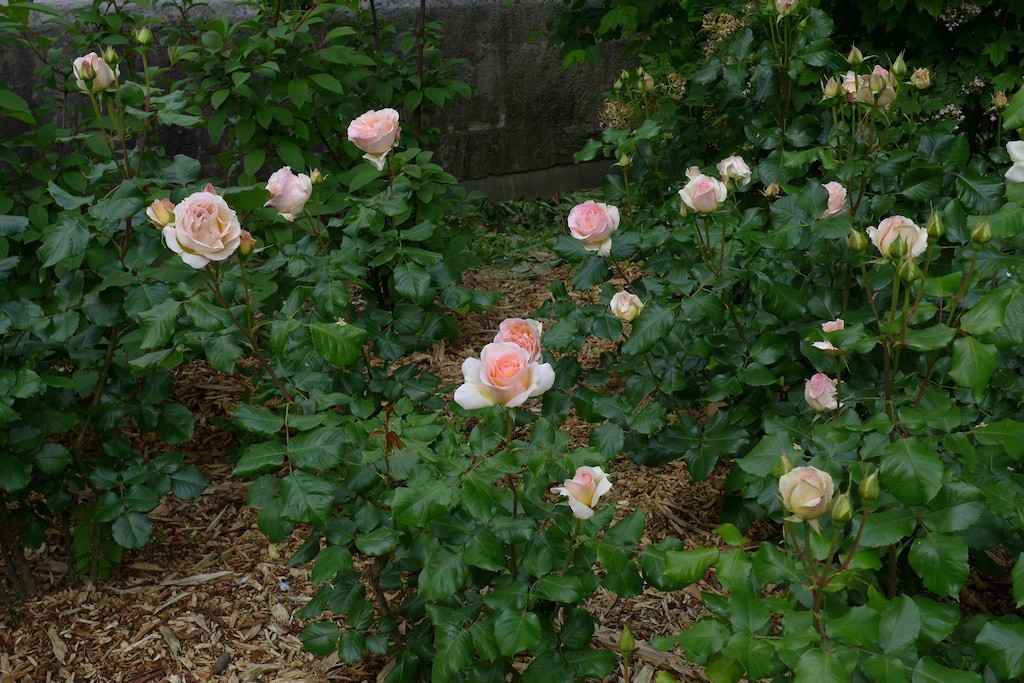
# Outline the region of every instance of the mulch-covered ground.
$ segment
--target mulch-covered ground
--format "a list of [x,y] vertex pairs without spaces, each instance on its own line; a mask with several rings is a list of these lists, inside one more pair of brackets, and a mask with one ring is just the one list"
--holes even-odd
[[[184,447],[188,460],[205,471],[211,486],[201,498],[187,502],[168,496],[152,514],[155,524],[153,541],[142,551],[128,555],[111,580],[95,586],[84,579],[68,587],[60,549],[47,547],[31,556],[42,591],[23,607],[20,625],[0,611],[0,683],[53,681],[115,683],[223,681],[232,683],[290,681],[374,681],[382,663],[368,660],[357,666],[340,665],[335,658],[318,658],[304,652],[298,639],[304,625],[291,614],[313,596],[308,567],[289,568],[285,561],[304,539],[299,531],[283,544],[270,544],[255,525],[256,512],[244,504],[249,481],[232,478],[228,456],[235,443],[231,434],[217,426],[242,399],[247,387],[244,377],[216,373],[200,362],[182,368],[174,399],[196,412],[196,432]],[[706,482],[692,482],[682,461],[651,470],[619,457],[609,468],[614,487],[608,499],[618,505],[620,516],[643,508],[649,521],[644,541],[656,543],[669,534],[680,538],[690,547],[714,543],[721,482],[727,472],[718,469]],[[468,314],[461,322],[462,337],[414,359],[454,385],[461,381],[460,364],[493,338],[501,319],[527,316],[549,297],[548,282],[565,276],[541,255],[515,273],[483,271],[466,275],[468,285],[507,293],[493,311]],[[673,593],[649,592],[628,601],[601,590],[587,604],[601,622],[594,644],[614,648],[622,627],[627,624],[641,643],[653,636],[675,634],[702,614],[700,591],[717,589],[712,582]],[[686,681],[704,680],[703,673],[674,653],[659,653],[641,646],[632,681],[648,683],[661,668]],[[579,357],[583,364],[593,363],[613,343],[596,339]],[[564,428],[580,444],[591,427],[571,418]],[[593,294],[575,292],[582,302]]]

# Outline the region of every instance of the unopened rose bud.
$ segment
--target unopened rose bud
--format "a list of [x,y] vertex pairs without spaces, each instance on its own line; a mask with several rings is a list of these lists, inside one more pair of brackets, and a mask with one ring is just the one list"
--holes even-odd
[[823,99],[833,99],[839,96],[841,89],[838,79],[833,76],[823,83],[822,87],[823,95]]
[[620,635],[619,644],[619,649],[624,656],[629,657],[636,648],[635,639],[628,627],[629,626],[624,626]]
[[863,253],[868,247],[869,243],[868,239],[864,233],[858,230],[852,230],[847,237],[847,244],[849,249],[855,253]]
[[1004,91],[999,91],[992,97],[992,104],[995,109],[1000,110],[1004,109],[1008,104],[1008,100],[1006,95]]
[[325,178],[319,169],[313,169],[310,174],[310,178],[311,184],[315,186],[323,183]]
[[780,190],[780,186],[777,182],[773,182],[768,185],[765,188],[762,192],[763,196],[770,199],[775,197],[779,195]]
[[904,59],[903,53],[902,51],[891,65],[890,70],[893,75],[899,77],[904,75],[908,69]]
[[833,503],[831,511],[832,519],[837,522],[844,523],[852,519],[853,515],[853,510],[850,498],[849,493],[843,493],[836,497]]
[[870,74],[868,81],[868,85],[871,92],[876,94],[880,92],[885,88],[887,84],[883,76],[877,73]]
[[614,91],[618,91],[622,89],[623,83],[621,79],[616,79],[613,85]]
[[800,520],[808,520],[817,518],[827,510],[833,496],[834,484],[831,474],[810,466],[802,466],[792,470],[779,478],[779,491],[784,507]]
[[775,4],[777,13],[778,13],[779,17],[785,17],[792,13],[796,8],[797,4],[797,0],[776,0]]
[[629,167],[632,163],[630,155],[623,153],[619,158],[617,165],[623,168]]
[[792,466],[787,456],[783,453],[772,467],[771,472],[772,477],[777,479],[792,470]]
[[620,79],[625,82],[626,81],[630,78],[630,74],[627,70],[623,70],[620,75]]
[[642,78],[646,72],[645,71],[642,66],[638,66],[636,70],[636,75],[638,78]]
[[649,74],[645,72],[640,83],[640,88],[641,92],[653,92],[655,85],[653,77]]
[[213,183],[207,183],[203,191],[209,193],[214,194],[218,194],[217,190],[216,189],[212,184]]
[[151,44],[153,37],[152,31],[148,27],[144,26],[136,29],[133,35],[134,38],[137,43],[144,46]]
[[927,89],[930,85],[930,73],[928,69],[924,68],[919,68],[911,75],[910,84],[914,87],[920,90]]
[[239,235],[240,239],[238,250],[241,255],[249,255],[252,251],[257,241],[248,230],[242,230]]
[[102,55],[104,60],[109,66],[113,67],[118,63],[119,59],[117,53],[112,46],[107,46],[104,50]]
[[856,46],[852,46],[850,52],[848,53],[847,60],[849,64],[854,66],[858,65],[862,63],[864,58],[862,53]]
[[912,258],[907,258],[902,260],[898,269],[898,276],[903,282],[908,284],[917,280],[921,275],[920,269],[917,265],[916,260]]
[[978,245],[983,245],[989,242],[992,238],[992,233],[989,221],[980,221],[971,232],[971,238],[972,242]]
[[945,231],[945,227],[940,214],[936,211],[933,211],[926,223],[926,231],[927,229],[929,239],[936,240],[944,235]]
[[889,247],[889,252],[887,256],[890,260],[900,260],[907,252],[907,245],[906,241],[902,236],[898,236],[891,244]]
[[869,502],[877,499],[880,494],[880,488],[877,469],[863,480],[859,486],[859,492],[862,499]]
[[174,205],[170,200],[165,198],[153,202],[146,210],[147,216],[154,225],[156,227],[161,229],[173,223],[175,218],[174,213]]

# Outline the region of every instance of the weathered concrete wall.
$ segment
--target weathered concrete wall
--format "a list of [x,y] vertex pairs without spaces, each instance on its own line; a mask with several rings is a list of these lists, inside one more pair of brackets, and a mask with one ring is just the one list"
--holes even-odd
[[[445,37],[440,48],[445,57],[470,61],[461,77],[472,85],[476,94],[469,100],[458,100],[432,122],[444,131],[436,159],[471,188],[482,190],[495,199],[538,196],[596,186],[610,166],[606,162],[573,166],[572,155],[600,131],[597,119],[603,96],[623,65],[612,48],[599,66],[579,65],[563,70],[557,48],[548,48],[544,36],[530,40],[542,28],[553,5],[552,0],[522,0],[508,7],[495,0],[427,0],[427,20],[443,22]],[[0,78],[27,96],[31,95],[34,61],[29,51],[17,51],[0,59]],[[379,15],[407,28],[419,24],[419,0],[377,1]],[[237,17],[253,12],[251,8],[226,0],[213,0],[207,12]],[[82,4],[80,0],[51,0],[50,5],[64,10]]]

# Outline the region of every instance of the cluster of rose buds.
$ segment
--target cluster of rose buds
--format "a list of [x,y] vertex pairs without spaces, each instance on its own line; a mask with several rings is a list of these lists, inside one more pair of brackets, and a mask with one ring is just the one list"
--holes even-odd
[[[823,101],[841,98],[850,103],[855,103],[887,110],[896,97],[902,78],[907,74],[908,68],[901,53],[891,64],[889,68],[876,64],[870,73],[862,73],[852,70],[840,75],[832,76],[822,84]],[[917,68],[910,75],[906,83],[917,89],[922,90],[930,87],[930,71],[925,68]],[[848,63],[856,68],[867,59],[855,45],[847,56]]]
[[493,342],[484,347],[479,358],[467,358],[462,365],[464,382],[455,392],[454,399],[458,405],[467,410],[479,409],[495,405],[514,407],[522,405],[528,399],[542,394],[553,386],[555,374],[550,364],[540,362],[542,358],[541,340],[542,326],[539,321],[513,318],[502,322]]
[[697,166],[689,167],[686,173],[689,182],[679,192],[681,202],[680,211],[685,214],[692,212],[703,214],[713,213],[726,200],[729,184],[745,185],[750,182],[752,173],[748,165],[741,157],[732,155],[719,162],[716,167],[722,180],[703,174]]

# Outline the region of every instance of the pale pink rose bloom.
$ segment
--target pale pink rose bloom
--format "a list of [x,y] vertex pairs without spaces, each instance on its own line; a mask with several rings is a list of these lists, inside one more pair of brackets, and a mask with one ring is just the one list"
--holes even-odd
[[386,157],[400,139],[399,113],[390,107],[385,109],[368,111],[355,119],[349,124],[347,132],[349,140],[365,153],[364,158],[373,163],[378,170],[383,170]]
[[930,71],[926,68],[917,68],[910,77],[910,84],[914,87],[920,90],[927,89],[930,85]]
[[834,380],[824,373],[817,373],[806,381],[804,395],[806,401],[813,410],[820,412],[835,410],[842,406],[837,397],[838,393],[838,380]]
[[825,513],[834,493],[834,485],[832,477],[826,472],[810,466],[801,466],[793,469],[779,478],[779,491],[784,507],[802,520],[814,519]]
[[582,241],[585,249],[589,251],[594,251],[603,256],[607,256],[610,252],[611,246],[611,235],[618,228],[620,217],[617,207],[610,205],[589,200],[576,206],[570,211],[567,222],[570,232],[575,239]]
[[162,231],[165,243],[171,250],[180,255],[183,261],[194,268],[200,268],[212,261],[223,261],[230,257],[239,246],[241,239],[241,228],[236,214],[219,195],[208,192],[197,192],[187,197],[174,208],[174,224],[163,227]]
[[847,211],[846,202],[847,190],[840,182],[832,181],[822,185],[828,191],[828,198],[827,209],[822,213],[821,218],[826,218],[841,215]]
[[77,86],[81,91],[87,93],[91,92],[95,93],[114,89],[115,80],[119,74],[119,65],[112,69],[105,60],[94,52],[92,52],[73,60],[73,71]]
[[541,340],[542,336],[542,323],[533,319],[510,318],[505,320],[500,324],[498,332],[493,340],[494,343],[513,343],[523,348],[530,353],[530,362],[535,363],[540,361],[542,354]]
[[886,85],[894,86],[897,82],[897,78],[891,72],[880,65],[876,64],[873,69],[872,74],[873,75],[879,76]]
[[780,17],[788,16],[790,14],[794,11],[797,5],[797,0],[775,0],[776,10]]
[[825,322],[821,324],[822,331],[828,333],[844,330],[845,328],[845,324],[844,319],[838,318],[834,320]]
[[294,221],[301,212],[312,193],[312,180],[307,174],[294,174],[288,165],[273,173],[269,178],[266,188],[272,197],[263,205],[273,207],[289,222]]
[[718,205],[726,199],[727,193],[727,187],[724,183],[712,177],[701,174],[691,179],[679,192],[680,197],[683,203],[692,210],[704,214],[711,213],[717,209]]
[[726,158],[717,164],[717,169],[723,180],[732,179],[738,184],[744,185],[750,182],[751,178],[751,170],[744,160],[739,156],[734,155]]
[[625,291],[618,291],[612,298],[610,302],[610,310],[615,317],[624,322],[631,322],[641,313],[645,306],[638,296],[632,293]]
[[164,198],[153,202],[146,210],[147,216],[156,228],[162,228],[173,223],[174,219],[174,204],[168,199]]
[[601,497],[611,489],[612,485],[607,476],[600,467],[590,467],[585,466],[577,468],[574,478],[563,481],[563,486],[551,487],[551,492],[567,497],[574,516],[582,520],[590,519],[594,514],[594,509]]
[[1024,182],[1024,140],[1011,141],[1006,144],[1006,149],[1013,164],[1005,173],[1005,178],[1007,182]]
[[913,258],[920,256],[927,249],[927,230],[918,226],[906,217],[895,215],[882,220],[877,227],[869,227],[866,231],[867,235],[885,258],[890,258],[891,247],[897,239],[902,239],[905,244],[907,253]]
[[462,368],[464,383],[455,391],[454,400],[465,409],[470,410],[496,405],[515,407],[521,405],[529,398],[542,394],[553,386],[555,375],[550,364],[530,363],[530,352],[516,344],[504,342],[488,344],[483,348],[480,359],[469,358],[464,361]]

